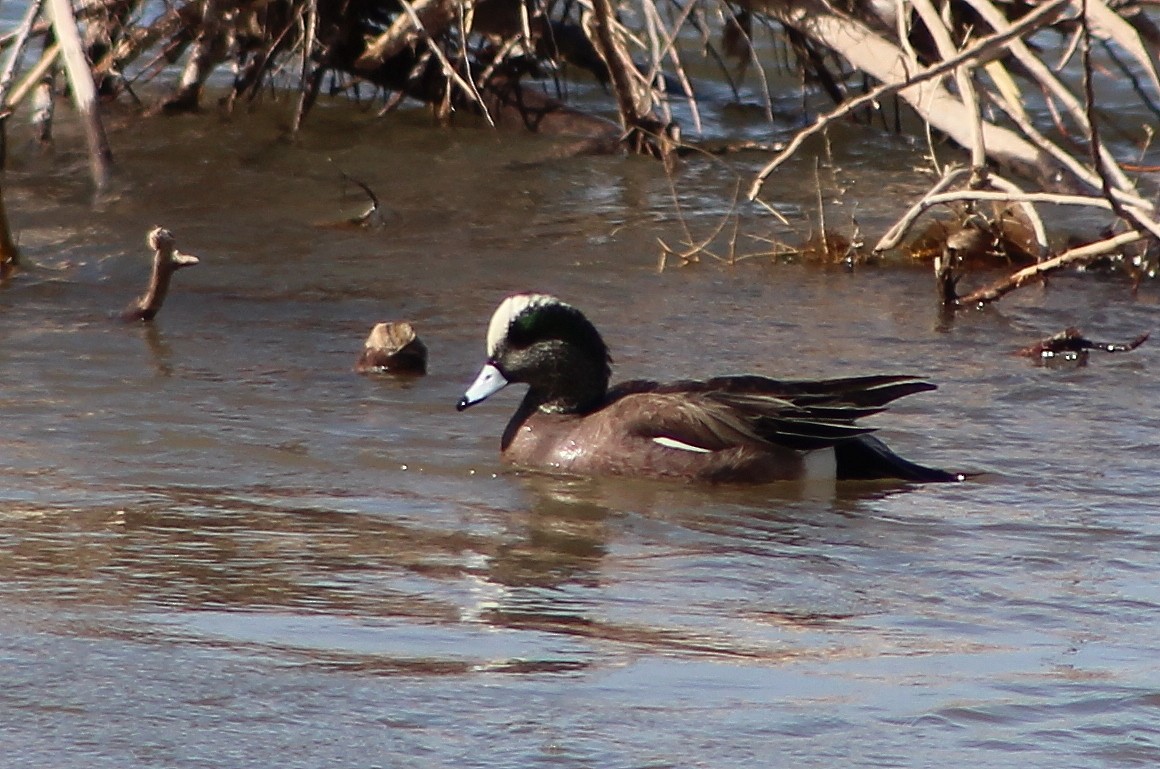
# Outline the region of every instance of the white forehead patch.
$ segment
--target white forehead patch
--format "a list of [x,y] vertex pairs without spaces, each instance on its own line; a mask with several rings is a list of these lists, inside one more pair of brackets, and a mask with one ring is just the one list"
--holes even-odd
[[551,304],[561,304],[555,296],[544,294],[528,293],[509,296],[498,307],[490,320],[487,333],[487,354],[489,358],[494,356],[502,340],[506,337],[511,324],[518,316],[530,308]]

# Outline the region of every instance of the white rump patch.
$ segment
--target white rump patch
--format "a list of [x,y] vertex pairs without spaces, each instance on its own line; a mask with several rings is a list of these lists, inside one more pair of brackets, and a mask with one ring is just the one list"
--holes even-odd
[[804,480],[810,481],[817,480],[836,480],[836,454],[833,448],[826,448],[807,452],[803,458]]
[[503,300],[494,313],[488,325],[487,338],[487,356],[492,357],[507,334],[512,322],[521,314],[531,307],[553,304],[563,304],[555,297],[547,294],[525,293],[510,296]]
[[665,447],[689,452],[700,453],[712,453],[712,450],[690,444],[665,436],[658,436],[651,439],[655,443]]

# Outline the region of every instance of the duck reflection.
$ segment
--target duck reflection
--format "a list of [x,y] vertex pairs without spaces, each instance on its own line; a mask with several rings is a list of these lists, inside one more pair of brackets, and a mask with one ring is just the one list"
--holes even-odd
[[609,525],[612,509],[592,494],[593,483],[583,480],[536,477],[524,479],[524,485],[530,492],[531,503],[527,509],[514,515],[506,537],[489,561],[488,578],[507,586],[557,587],[567,583],[596,587],[600,582],[600,562],[608,554]]
[[689,486],[619,478],[566,478],[534,474],[518,476],[530,499],[526,509],[512,514],[502,542],[485,562],[475,591],[476,601],[463,618],[503,629],[631,645],[674,653],[714,654],[748,659],[780,657],[785,650],[744,643],[725,629],[733,622],[804,627],[849,616],[848,605],[802,606],[792,584],[784,588],[789,603],[779,608],[770,596],[749,596],[756,607],[749,619],[716,614],[716,609],[667,603],[677,595],[704,595],[708,605],[725,598],[714,579],[704,577],[716,565],[752,561],[754,569],[767,569],[772,559],[782,559],[788,573],[801,568],[814,569],[827,558],[818,546],[828,540],[846,541],[874,501],[900,490],[873,483],[821,494],[800,484],[776,484],[759,490]]

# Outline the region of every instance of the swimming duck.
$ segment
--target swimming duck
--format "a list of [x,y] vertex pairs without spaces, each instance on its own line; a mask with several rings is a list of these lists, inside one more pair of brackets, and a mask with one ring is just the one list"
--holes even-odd
[[547,294],[527,293],[507,297],[492,315],[487,332],[487,362],[456,406],[461,412],[514,382],[530,386],[500,441],[504,460],[519,466],[580,475],[614,475],[707,482],[758,483],[786,480],[896,479],[917,482],[962,481],[963,475],[918,465],[897,455],[856,420],[883,411],[887,404],[906,395],[936,389],[933,384],[905,375],[864,376],[810,381],[781,381],[757,375],[740,375],[665,384],[638,379],[609,388],[611,358],[600,333],[579,310]]
[[185,267],[197,265],[200,260],[195,256],[177,251],[175,238],[169,230],[161,227],[154,227],[147,236],[147,243],[154,252],[153,267],[146,293],[128,305],[120,314],[121,319],[127,321],[151,321],[159,311],[168,292],[171,279],[174,272]]

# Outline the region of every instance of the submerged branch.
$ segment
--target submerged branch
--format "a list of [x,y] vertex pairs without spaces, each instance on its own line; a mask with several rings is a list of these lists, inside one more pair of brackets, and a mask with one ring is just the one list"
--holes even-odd
[[1020,270],[1003,279],[963,296],[951,295],[949,304],[961,308],[985,305],[996,301],[1010,292],[1041,279],[1050,273],[1069,267],[1090,262],[1095,259],[1116,251],[1124,246],[1143,240],[1146,236],[1138,232],[1133,231],[1120,234],[1104,240],[1068,250],[1055,257]]
[[162,227],[154,227],[147,236],[147,244],[154,252],[150,279],[144,294],[133,302],[121,312],[120,318],[125,321],[151,321],[161,309],[169,290],[173,274],[177,271],[200,263],[200,259],[193,255],[180,252],[177,247],[175,238],[170,231]]
[[1015,354],[1024,357],[1050,359],[1059,356],[1073,356],[1078,360],[1084,359],[1090,349],[1109,353],[1128,352],[1134,350],[1148,340],[1150,333],[1140,334],[1126,342],[1104,342],[1087,339],[1078,327],[1069,327],[1064,330],[1029,346],[1017,350]]

